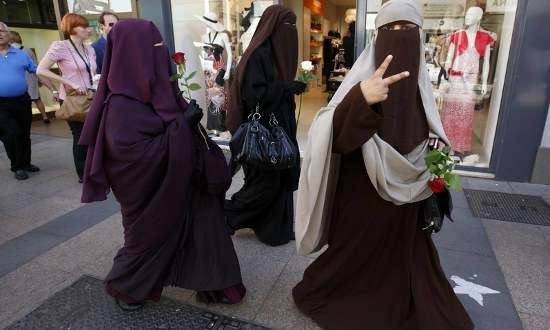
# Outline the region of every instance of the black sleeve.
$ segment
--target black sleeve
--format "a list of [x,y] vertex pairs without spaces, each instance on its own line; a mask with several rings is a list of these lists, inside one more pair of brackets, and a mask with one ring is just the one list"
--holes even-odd
[[284,82],[273,80],[274,75],[273,62],[268,48],[259,47],[251,56],[247,64],[243,89],[243,98],[246,104],[249,109],[254,109],[259,102],[261,107],[269,108],[273,104],[279,104],[285,93],[285,89]]
[[364,97],[360,87],[360,82],[350,90],[342,101],[335,110],[333,121],[333,152],[343,154],[349,153],[359,148],[375,134],[379,129],[383,118],[381,108],[379,104],[369,106]]

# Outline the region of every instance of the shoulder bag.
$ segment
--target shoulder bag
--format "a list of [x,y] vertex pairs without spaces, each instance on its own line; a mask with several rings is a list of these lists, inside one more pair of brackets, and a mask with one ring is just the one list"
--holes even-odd
[[[56,117],[63,120],[84,122],[84,121],[89,110],[94,96],[95,96],[95,91],[88,89],[85,94],[80,94],[74,89],[70,89],[65,86],[66,96],[59,110],[55,112]],[[73,46],[85,64],[88,72],[90,81],[92,81],[91,72],[89,65],[83,58],[74,45]],[[78,64],[70,48],[69,51],[76,67],[78,68]],[[80,78],[85,85],[84,79],[80,70],[78,70]]]

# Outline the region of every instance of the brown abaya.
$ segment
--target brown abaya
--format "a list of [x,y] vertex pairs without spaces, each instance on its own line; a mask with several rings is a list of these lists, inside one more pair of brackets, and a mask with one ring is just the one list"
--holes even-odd
[[368,177],[360,147],[375,133],[379,132],[383,121],[382,108],[379,104],[369,108],[358,84],[347,95],[335,111],[333,123],[333,152],[341,155],[339,176],[328,240],[329,248],[308,267],[301,282],[292,290],[297,307],[324,329],[438,329],[472,329],[474,325],[454,293],[440,265],[438,254],[429,233],[419,230],[418,222],[421,215],[420,203],[411,203],[398,206],[381,198]]

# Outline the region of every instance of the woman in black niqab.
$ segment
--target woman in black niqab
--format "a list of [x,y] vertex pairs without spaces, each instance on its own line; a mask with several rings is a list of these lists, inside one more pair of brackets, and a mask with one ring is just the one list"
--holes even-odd
[[[295,108],[294,96],[305,91],[306,84],[294,80],[298,62],[298,37],[296,27],[296,15],[290,10],[278,4],[265,9],[253,38],[237,67],[236,78],[231,87],[230,106],[228,111],[226,124],[233,134],[246,117],[259,105],[259,110],[262,117],[260,120],[264,126],[269,127],[270,112],[274,114],[280,125],[297,147]],[[241,190],[233,195],[231,200],[226,201],[225,207],[228,224],[233,229],[252,228],[260,240],[266,244],[274,246],[288,243],[293,237],[293,193],[297,188],[299,176],[299,160],[293,168],[279,171],[266,171],[255,167],[244,165],[245,183]]]

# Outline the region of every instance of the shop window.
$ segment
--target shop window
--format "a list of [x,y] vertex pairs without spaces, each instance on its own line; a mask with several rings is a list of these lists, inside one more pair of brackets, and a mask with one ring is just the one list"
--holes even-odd
[[[424,25],[422,30],[428,71],[444,127],[453,147],[463,166],[488,167],[490,162],[503,88],[517,4],[516,0],[422,0],[424,8]],[[381,5],[387,1],[367,0],[367,46],[371,42],[374,31],[374,19]]]
[[51,0],[2,0],[0,3],[0,20],[11,26],[48,28],[57,29],[56,19],[53,1]]

